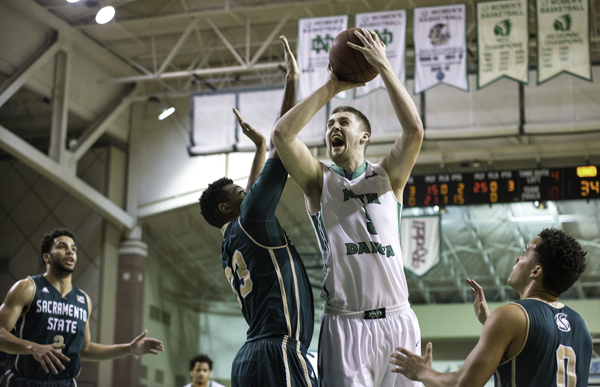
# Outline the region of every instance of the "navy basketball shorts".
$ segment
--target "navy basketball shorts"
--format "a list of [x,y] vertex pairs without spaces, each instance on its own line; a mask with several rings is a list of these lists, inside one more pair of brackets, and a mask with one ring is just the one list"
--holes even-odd
[[232,387],[262,387],[267,386],[290,387],[317,387],[317,383],[313,369],[306,356],[307,349],[298,341],[285,336],[281,338],[269,338],[246,342],[238,352],[232,364]]

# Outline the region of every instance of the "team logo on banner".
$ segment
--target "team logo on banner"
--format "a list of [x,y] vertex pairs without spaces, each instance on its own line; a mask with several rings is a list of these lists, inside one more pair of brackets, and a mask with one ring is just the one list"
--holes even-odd
[[590,81],[592,80],[589,38],[589,0],[536,0],[538,63],[538,85],[564,72],[577,76]]
[[440,216],[429,216],[425,217],[406,218],[402,219],[401,228],[401,243],[404,266],[409,271],[418,276],[422,276],[439,263],[440,258],[439,256],[441,239],[440,238]]
[[443,83],[456,87],[463,90],[468,90],[468,85],[466,68],[466,17],[464,4],[446,6],[419,8],[414,8],[414,35],[415,57],[415,95],[438,84]]
[[[392,11],[356,14],[356,26],[360,28],[366,28],[377,33],[382,42],[386,45],[386,55],[391,64],[394,71],[398,76],[403,84],[405,81],[405,57],[406,13],[405,9]],[[354,92],[355,97],[362,97],[377,89],[384,88],[384,83],[379,75],[375,79],[367,83],[365,87],[356,88]]]
[[297,60],[302,75],[299,80],[298,91],[298,99],[301,100],[305,98],[318,88],[323,85],[327,78],[327,66],[329,62],[329,49],[335,37],[341,32],[347,29],[347,24],[348,18],[346,14],[341,16],[304,19],[299,19],[299,32]]
[[476,2],[477,27],[478,79],[478,88],[482,88],[503,77],[507,77],[523,83],[528,83],[529,50],[528,13],[528,0],[507,0],[505,1],[492,1]]

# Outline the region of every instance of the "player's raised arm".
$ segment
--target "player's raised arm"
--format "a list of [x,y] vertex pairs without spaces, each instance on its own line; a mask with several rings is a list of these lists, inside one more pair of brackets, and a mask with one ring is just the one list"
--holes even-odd
[[9,291],[4,302],[0,307],[0,350],[9,354],[22,355],[33,355],[35,359],[39,362],[46,373],[52,372],[56,375],[59,370],[64,370],[65,368],[61,361],[70,362],[69,358],[60,352],[65,344],[53,344],[43,345],[29,341],[20,339],[10,333],[24,309],[29,308],[35,292],[35,285],[31,279],[27,278],[16,283]]
[[264,166],[266,156],[266,140],[262,134],[245,121],[237,109],[233,108],[233,111],[243,132],[256,146],[254,157],[245,191],[248,192],[258,178]]
[[299,103],[278,120],[273,130],[272,138],[276,148],[288,172],[296,182],[308,198],[319,199],[322,188],[322,169],[319,161],[313,157],[307,146],[297,138],[298,134],[322,107],[338,93],[364,84],[360,84],[339,81],[330,70],[328,77],[325,83],[305,99]]
[[[280,37],[284,47],[284,56],[286,64],[286,78],[282,103],[274,127],[278,120],[290,110],[297,103],[297,90],[298,80],[300,76],[300,71],[295,58],[289,46],[287,39],[283,34]],[[270,149],[269,154],[269,158],[279,158],[279,155],[273,142],[273,135],[271,135],[269,147]]]
[[417,108],[409,93],[399,80],[386,56],[385,49],[385,44],[381,41],[376,33],[362,28],[362,34],[357,31],[355,33],[363,43],[363,47],[350,43],[348,45],[364,54],[369,63],[378,70],[383,80],[396,115],[402,127],[402,132],[395,142],[389,155],[384,158],[382,165],[388,173],[394,190],[398,199],[402,199],[402,191],[416,161],[422,142],[424,134],[423,127]]

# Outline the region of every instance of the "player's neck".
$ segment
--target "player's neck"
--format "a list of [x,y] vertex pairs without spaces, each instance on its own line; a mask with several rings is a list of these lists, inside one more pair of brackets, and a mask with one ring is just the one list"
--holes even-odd
[[551,304],[558,302],[558,296],[556,296],[544,289],[539,287],[536,282],[533,282],[520,293],[520,300],[527,299],[537,299],[544,302]]
[[360,156],[355,156],[353,157],[348,159],[335,161],[335,164],[339,167],[343,168],[346,172],[352,173],[360,167],[364,162],[364,157]]
[[208,380],[203,384],[194,383],[192,387],[208,387],[210,383],[210,381]]
[[72,273],[55,273],[55,271],[49,268],[44,275],[44,276],[63,296],[67,294],[71,291],[72,287]]

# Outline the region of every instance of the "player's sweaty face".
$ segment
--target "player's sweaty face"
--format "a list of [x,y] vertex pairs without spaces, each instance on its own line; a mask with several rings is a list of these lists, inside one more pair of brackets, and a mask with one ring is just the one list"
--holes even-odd
[[346,158],[355,151],[360,151],[360,138],[362,135],[361,125],[357,117],[352,112],[335,112],[329,119],[327,123],[326,140],[329,155],[332,161],[342,160]]

